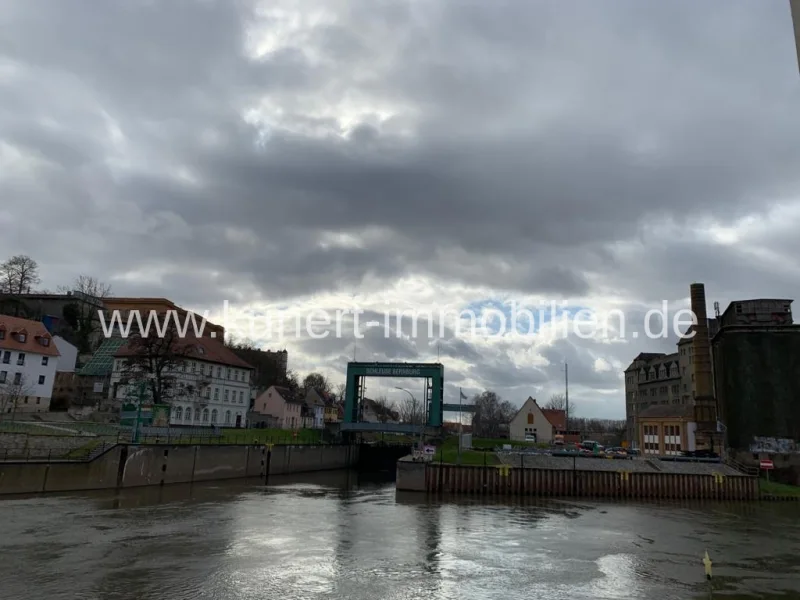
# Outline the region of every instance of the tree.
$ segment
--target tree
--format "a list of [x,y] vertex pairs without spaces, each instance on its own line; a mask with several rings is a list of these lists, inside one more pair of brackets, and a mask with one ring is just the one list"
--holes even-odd
[[415,398],[410,396],[403,399],[397,408],[400,422],[404,423],[417,425],[422,424],[424,417],[424,412],[423,403]]
[[[173,397],[179,369],[185,368],[186,360],[192,349],[191,340],[184,340],[180,337],[174,320],[170,320],[163,332],[163,336],[158,335],[157,328],[152,326],[145,337],[139,332],[130,337],[127,344],[121,383],[126,385],[133,386],[144,384],[149,388],[150,396],[154,404],[162,404],[169,403]],[[134,388],[130,392],[137,393]]]
[[346,384],[344,383],[339,383],[336,387],[336,397],[340,402],[344,400],[346,393]]
[[508,424],[516,413],[517,409],[510,402],[502,400],[495,392],[488,390],[474,396],[472,402],[476,408],[473,417],[473,432],[476,437],[498,438],[504,433],[508,431]]
[[23,399],[31,394],[32,389],[24,375],[20,374],[20,378],[13,377],[0,384],[0,415],[4,416],[11,413],[11,420],[14,420],[17,408]]
[[384,423],[395,420],[399,420],[399,416],[394,403],[385,396],[380,396],[373,401],[374,405],[373,407],[379,422]]
[[[543,407],[544,409],[563,410],[567,410],[567,405],[566,396],[563,394],[553,394]],[[576,410],[576,405],[573,401],[569,401],[569,418],[571,423],[577,413]]]
[[100,326],[99,312],[103,310],[102,299],[109,297],[111,293],[111,286],[100,281],[94,277],[86,275],[79,275],[71,286],[61,286],[56,290],[60,293],[73,293],[74,300],[65,306],[63,312],[64,318],[73,330],[74,334],[74,342],[80,353],[89,353],[93,351],[93,339]]
[[0,264],[0,294],[11,297],[5,300],[4,304],[7,311],[18,317],[25,311],[25,306],[15,297],[30,292],[32,287],[41,282],[38,273],[38,265],[34,259],[25,255],[16,255]]
[[321,373],[312,372],[303,379],[302,387],[306,390],[313,389],[327,393],[330,393],[331,389],[331,385],[325,377]]

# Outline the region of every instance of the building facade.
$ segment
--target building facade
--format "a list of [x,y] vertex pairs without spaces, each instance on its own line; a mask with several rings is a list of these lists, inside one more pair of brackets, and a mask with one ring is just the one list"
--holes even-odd
[[677,456],[687,451],[695,451],[695,425],[693,421],[694,411],[692,405],[657,405],[646,408],[638,416],[638,445],[642,453],[646,455],[667,456]]
[[671,354],[659,353],[640,353],[625,371],[626,419],[626,432],[625,437],[630,445],[635,446],[639,441],[637,416],[648,407],[660,405],[677,405],[682,403],[681,392],[682,379],[681,372],[680,353],[676,352]]
[[256,398],[254,403],[253,412],[265,417],[271,417],[270,421],[277,424],[280,429],[300,429],[303,425],[303,412],[304,400],[300,398],[290,389],[282,386],[271,386]]
[[712,339],[712,351],[716,396],[720,422],[724,424],[725,446],[738,450],[746,450],[753,444],[755,438],[770,438],[796,441],[800,439],[800,325],[794,325],[791,313],[791,300],[762,299],[732,302],[720,318],[720,329]]
[[58,362],[60,355],[51,335],[42,323],[10,316],[0,315],[0,411],[4,416],[9,414],[45,412],[49,410]]
[[[529,397],[509,423],[509,436],[512,441],[525,441],[532,438],[541,443],[550,443],[555,437],[558,423],[553,423],[548,417],[547,412],[542,409],[534,398]],[[557,420],[563,425],[564,417],[562,417]]]
[[[170,425],[204,427],[208,426],[235,427],[246,427],[250,395],[250,386],[252,367],[237,357],[219,340],[205,336],[181,341],[186,346],[179,361],[175,361],[176,368],[165,375],[173,381],[166,401],[170,406]],[[136,374],[131,372],[131,361],[135,359],[135,350],[128,344],[123,344],[115,355],[112,374],[110,380],[111,396],[119,404],[138,403],[138,384],[132,381]],[[144,402],[153,402],[149,396]]]

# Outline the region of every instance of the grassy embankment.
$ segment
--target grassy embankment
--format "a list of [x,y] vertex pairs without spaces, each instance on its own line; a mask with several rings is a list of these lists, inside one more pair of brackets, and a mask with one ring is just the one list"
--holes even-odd
[[766,480],[767,479],[761,478],[759,484],[761,493],[765,495],[785,497],[800,497],[800,487]]
[[[547,447],[547,444],[538,444],[530,442],[511,442],[505,439],[473,438],[472,443],[473,449],[461,451],[461,465],[499,465],[500,461],[494,452],[494,448],[509,444],[513,447]],[[433,461],[451,464],[458,464],[458,444],[457,437],[451,437],[446,439],[437,451]]]

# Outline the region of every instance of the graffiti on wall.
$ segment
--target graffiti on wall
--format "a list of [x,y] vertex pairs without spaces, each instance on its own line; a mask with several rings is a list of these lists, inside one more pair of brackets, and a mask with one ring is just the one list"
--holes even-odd
[[754,437],[753,442],[750,447],[750,451],[754,453],[784,454],[797,453],[800,449],[795,441],[787,438]]

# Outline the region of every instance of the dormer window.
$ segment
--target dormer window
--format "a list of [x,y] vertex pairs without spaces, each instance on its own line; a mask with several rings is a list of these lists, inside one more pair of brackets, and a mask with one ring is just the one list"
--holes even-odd
[[27,338],[27,334],[21,332],[17,334],[17,341],[19,341],[21,343],[25,343]]
[[50,339],[46,337],[43,337],[39,339],[42,346],[48,347],[50,342]]
[[5,329],[1,328],[0,329],[0,340],[4,340],[6,335],[6,333]]
[[197,350],[200,355],[202,355],[205,353],[205,349],[201,346],[199,346],[198,345]]

